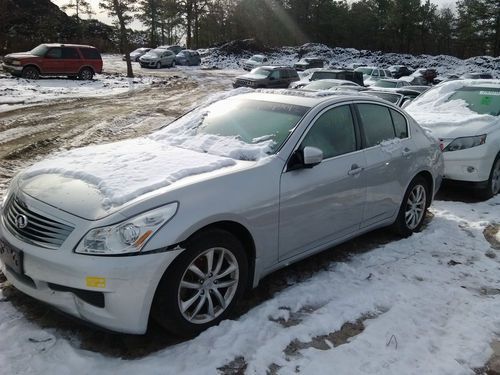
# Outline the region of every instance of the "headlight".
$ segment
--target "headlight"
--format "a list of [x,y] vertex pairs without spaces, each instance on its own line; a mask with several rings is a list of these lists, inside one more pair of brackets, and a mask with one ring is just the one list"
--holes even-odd
[[480,135],[478,136],[455,138],[448,146],[444,148],[443,152],[448,152],[462,150],[474,147],[479,146],[485,143],[486,139],[486,135]]
[[12,65],[16,66],[20,66],[21,65],[21,61],[15,60],[13,60],[12,63]]
[[74,252],[85,254],[104,255],[113,255],[140,252],[149,239],[168,221],[175,215],[179,203],[175,202],[149,211],[117,224],[105,227],[96,228],[89,231],[80,242]]

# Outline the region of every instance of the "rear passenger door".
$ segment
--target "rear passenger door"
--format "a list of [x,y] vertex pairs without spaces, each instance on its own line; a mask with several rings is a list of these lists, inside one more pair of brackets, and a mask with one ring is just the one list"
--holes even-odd
[[43,68],[42,66],[43,73],[52,74],[61,73],[62,53],[62,48],[58,47],[53,47],[48,50],[43,60]]
[[415,148],[409,133],[408,122],[401,112],[379,103],[357,103],[355,106],[361,129],[364,152],[367,163],[364,173],[366,178],[367,188],[367,197],[362,227],[366,227],[392,217],[397,212],[401,200],[412,173],[412,154]]

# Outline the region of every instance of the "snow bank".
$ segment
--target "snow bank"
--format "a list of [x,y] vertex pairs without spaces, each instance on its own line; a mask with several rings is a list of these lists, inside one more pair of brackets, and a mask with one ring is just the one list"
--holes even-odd
[[[500,58],[487,56],[474,57],[464,60],[452,56],[442,55],[435,56],[425,55],[414,56],[409,54],[383,53],[379,51],[358,50],[351,48],[331,48],[322,44],[308,43],[302,46],[292,47],[285,47],[271,50],[267,55],[271,64],[279,64],[292,65],[302,57],[321,57],[325,59],[330,67],[350,68],[354,63],[362,65],[387,67],[391,65],[406,65],[415,69],[423,67],[436,69],[439,74],[451,73],[462,74],[469,72],[488,72],[498,76],[500,69]],[[211,48],[202,51],[204,56],[202,60],[203,65],[221,68],[238,68],[241,59],[250,57],[255,52],[243,50],[238,53],[227,53],[223,47],[219,48]]]
[[83,81],[64,78],[56,79],[50,79],[28,80],[20,78],[16,78],[9,75],[0,74],[0,112],[11,110],[27,105],[40,103],[57,99],[73,99],[78,98],[101,97],[126,93],[146,88],[155,81],[151,78],[138,78],[132,79],[124,77],[101,75],[96,75],[94,79],[90,81]]

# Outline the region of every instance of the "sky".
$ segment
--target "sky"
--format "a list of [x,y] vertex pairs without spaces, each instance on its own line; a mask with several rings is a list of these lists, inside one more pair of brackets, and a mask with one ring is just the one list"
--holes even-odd
[[[111,24],[113,21],[104,11],[99,8],[99,0],[88,0],[91,5],[96,13],[92,18],[96,18],[102,22],[109,24]],[[456,0],[431,0],[431,2],[441,7],[447,6],[454,9],[455,8]],[[59,6],[69,3],[69,0],[50,0],[54,3]],[[137,21],[132,22],[132,27],[136,29],[141,29],[141,24]],[[70,14],[72,12],[67,12]]]

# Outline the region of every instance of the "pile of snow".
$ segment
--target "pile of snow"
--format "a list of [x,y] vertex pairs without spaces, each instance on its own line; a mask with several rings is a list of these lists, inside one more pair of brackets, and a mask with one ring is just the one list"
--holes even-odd
[[144,77],[132,79],[118,76],[102,75],[96,75],[93,80],[87,81],[75,80],[66,78],[50,79],[29,80],[21,78],[16,78],[10,75],[0,74],[0,112],[11,110],[28,105],[41,103],[57,99],[68,99],[98,97],[102,97],[136,91],[146,88],[156,81],[152,78]]
[[[4,299],[0,305],[0,361],[4,373],[41,374],[116,374],[158,373],[175,374],[217,374],[219,369],[240,357],[247,365],[245,374],[266,374],[272,364],[278,374],[356,374],[448,374],[459,375],[474,374],[473,368],[483,367],[492,352],[489,344],[500,330],[499,259],[481,233],[489,222],[499,222],[500,195],[490,201],[474,204],[436,201],[432,210],[434,218],[423,232],[352,257],[348,261],[331,263],[326,270],[318,272],[309,279],[289,287],[235,320],[226,320],[191,340],[168,347],[137,360],[124,360],[82,350],[77,340],[67,331],[42,327],[34,323],[10,302]],[[362,320],[366,329],[338,347],[323,338],[323,351],[312,347],[285,351],[295,339],[306,344],[316,337],[338,331],[344,323]]]
[[[442,55],[435,56],[427,55],[421,55],[415,56],[407,54],[385,53],[378,51],[359,50],[352,48],[331,48],[323,44],[310,43],[295,47],[285,47],[269,50],[267,55],[271,64],[282,64],[291,66],[302,57],[320,57],[326,60],[330,67],[350,68],[356,63],[371,66],[387,67],[393,65],[404,65],[414,68],[435,68],[439,74],[453,73],[460,74],[471,72],[488,72],[498,76],[500,69],[500,57],[494,57],[486,56],[474,57],[464,60],[452,56]],[[255,53],[262,51],[227,49],[223,47],[212,48],[201,51],[203,55],[203,65],[221,68],[239,68],[241,58],[248,58]]]

